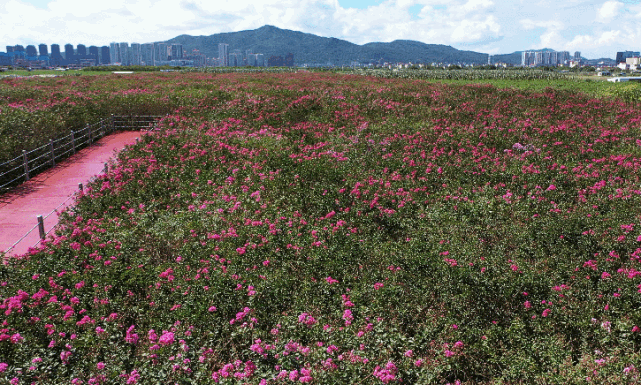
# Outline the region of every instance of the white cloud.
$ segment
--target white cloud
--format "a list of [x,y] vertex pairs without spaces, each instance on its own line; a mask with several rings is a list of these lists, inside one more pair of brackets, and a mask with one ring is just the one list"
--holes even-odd
[[388,42],[397,39],[419,40],[426,43],[447,44],[460,48],[493,53],[507,53],[524,49],[547,47],[557,49],[570,46],[599,57],[613,56],[617,49],[637,49],[641,36],[638,25],[641,18],[641,5],[615,0],[413,0],[370,0],[370,5],[364,9],[343,8],[337,0],[243,0],[223,1],[197,0],[111,0],[98,2],[83,0],[50,0],[45,9],[30,5],[28,0],[0,0],[0,51],[5,45],[42,43],[104,45],[112,41],[147,42],[166,40],[181,34],[203,35],[252,29],[268,24],[283,28],[343,39],[359,44],[377,41]]
[[624,6],[624,4],[618,1],[606,1],[597,11],[597,20],[601,22],[608,22],[618,15],[621,10]]

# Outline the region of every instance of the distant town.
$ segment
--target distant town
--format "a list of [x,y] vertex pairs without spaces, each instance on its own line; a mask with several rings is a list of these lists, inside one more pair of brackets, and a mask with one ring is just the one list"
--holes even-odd
[[[33,69],[52,68],[82,68],[96,66],[161,66],[186,67],[295,67],[294,56],[291,52],[284,56],[271,56],[267,58],[265,54],[239,49],[230,50],[230,44],[218,43],[218,57],[208,57],[195,48],[190,52],[184,49],[182,44],[158,43],[147,43],[143,44],[122,42],[118,43],[114,42],[107,46],[91,46],[66,44],[63,51],[59,44],[26,45],[6,46],[6,52],[0,52],[0,66],[7,66]],[[566,67],[570,68],[595,65],[594,60],[583,59],[580,52],[557,51],[545,50],[522,51],[520,67]],[[616,66],[623,70],[634,70],[641,69],[641,54],[637,51],[617,52],[615,60],[605,59],[596,64],[603,66]],[[425,63],[390,63],[382,61],[375,63],[370,63],[365,66],[397,68],[413,66],[424,67]],[[487,65],[507,67],[519,65],[503,63],[498,60],[493,60],[494,56],[488,55]],[[446,66],[462,63],[431,63],[431,65]],[[359,62],[353,61],[352,66],[363,66]]]
[[152,43],[141,44],[124,42],[118,43],[114,42],[107,46],[98,47],[79,44],[75,47],[70,44],[65,44],[63,52],[59,44],[51,44],[50,49],[46,44],[22,46],[24,45],[6,46],[6,52],[0,52],[0,65],[38,69],[55,67],[80,68],[105,65],[128,66],[170,66],[193,67],[230,67],[249,66],[254,67],[277,66],[294,66],[293,53],[286,56],[272,56],[266,60],[263,53],[254,53],[249,50],[243,52],[237,49],[230,51],[228,44],[218,44],[219,56],[215,58],[208,58],[195,49],[191,52],[184,51],[182,44]]

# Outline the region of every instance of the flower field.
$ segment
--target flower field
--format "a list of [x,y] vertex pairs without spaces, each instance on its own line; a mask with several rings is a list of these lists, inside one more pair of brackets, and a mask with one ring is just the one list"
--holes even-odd
[[[153,132],[118,156],[118,162],[86,189],[73,208],[61,216],[61,228],[42,248],[0,267],[0,383],[35,384],[397,384],[526,384],[639,383],[641,331],[641,111],[633,105],[560,91],[530,92],[479,85],[444,85],[415,80],[314,73],[280,74],[193,74],[141,74],[130,78],[99,76],[74,84],[72,79],[13,82],[0,108],[39,111],[43,119],[53,119],[59,112],[46,98],[56,88],[97,114],[115,109],[145,112],[146,107],[170,112]],[[32,98],[18,101],[16,90]]]

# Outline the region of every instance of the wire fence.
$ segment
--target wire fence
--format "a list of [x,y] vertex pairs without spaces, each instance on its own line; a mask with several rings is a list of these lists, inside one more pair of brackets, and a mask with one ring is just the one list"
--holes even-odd
[[28,180],[35,175],[53,166],[58,162],[69,157],[81,149],[90,145],[101,138],[116,131],[127,130],[154,129],[160,117],[151,115],[121,116],[112,115],[110,117],[88,125],[81,129],[73,131],[64,136],[49,140],[49,143],[30,150],[23,150],[22,155],[6,161],[0,164],[0,194]]

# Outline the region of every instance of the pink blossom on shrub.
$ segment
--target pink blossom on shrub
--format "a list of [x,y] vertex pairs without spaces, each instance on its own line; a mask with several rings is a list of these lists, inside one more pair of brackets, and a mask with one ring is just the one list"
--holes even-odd
[[162,332],[164,333],[160,336],[159,343],[161,345],[162,345],[166,346],[171,344],[175,341],[173,332]]

